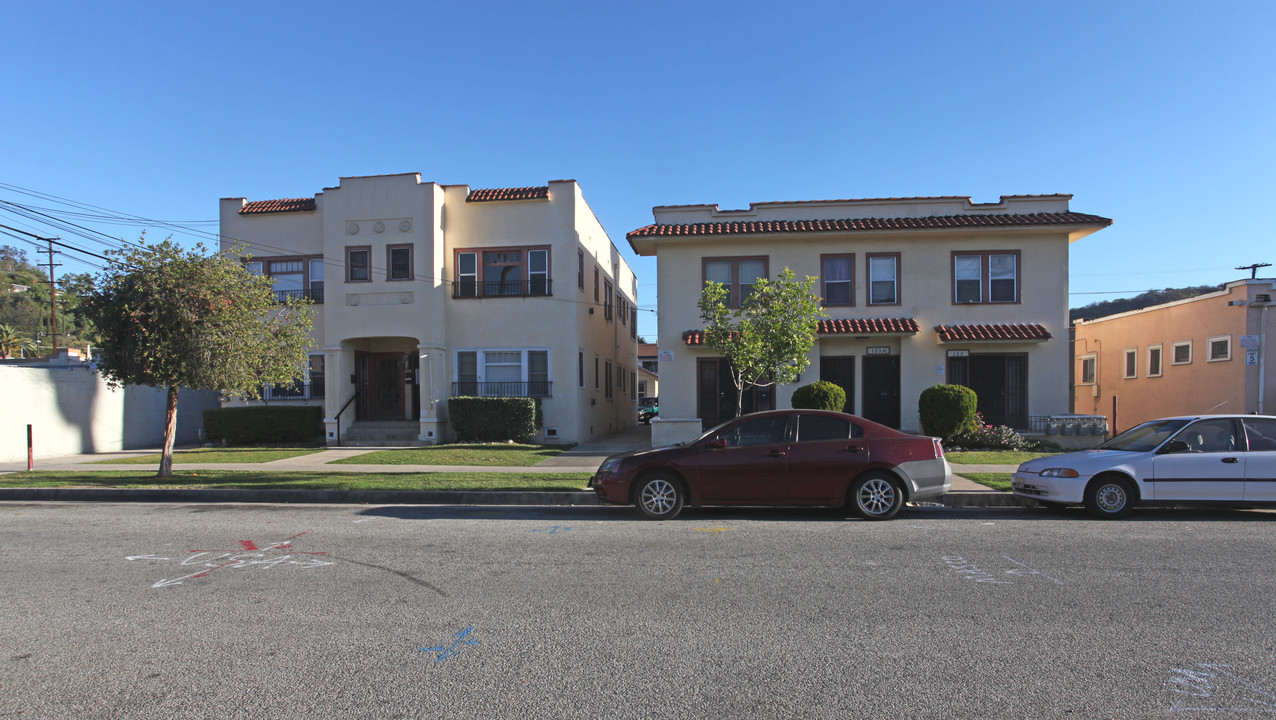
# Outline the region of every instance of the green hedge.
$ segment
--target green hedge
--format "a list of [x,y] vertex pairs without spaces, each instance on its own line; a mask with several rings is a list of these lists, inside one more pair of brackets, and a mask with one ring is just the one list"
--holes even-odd
[[206,440],[233,445],[321,442],[324,434],[323,421],[323,408],[319,406],[250,406],[246,407],[216,408],[204,410],[204,428]]
[[522,442],[533,438],[541,424],[540,402],[532,398],[510,397],[462,397],[453,397],[448,400],[448,411],[451,427],[461,442],[489,442],[512,441]]
[[791,402],[792,407],[796,409],[807,409],[828,410],[842,412],[846,402],[846,393],[839,385],[826,381],[817,381],[798,388],[794,391]]
[[977,404],[977,395],[972,389],[958,385],[948,385],[940,384],[928,388],[922,392],[919,398],[919,416],[922,432],[927,435],[935,436],[948,440],[961,431],[968,430],[973,427]]

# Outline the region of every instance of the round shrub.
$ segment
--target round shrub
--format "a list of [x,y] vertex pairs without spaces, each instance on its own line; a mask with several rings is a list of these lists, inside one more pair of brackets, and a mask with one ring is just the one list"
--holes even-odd
[[919,400],[919,417],[923,433],[929,435],[947,439],[960,431],[971,429],[974,421],[977,404],[977,397],[975,392],[969,388],[958,385],[941,385],[929,387],[921,393]]
[[843,411],[846,401],[846,393],[841,387],[834,383],[826,381],[819,381],[797,388],[793,394],[791,404],[794,409],[815,409],[820,410]]

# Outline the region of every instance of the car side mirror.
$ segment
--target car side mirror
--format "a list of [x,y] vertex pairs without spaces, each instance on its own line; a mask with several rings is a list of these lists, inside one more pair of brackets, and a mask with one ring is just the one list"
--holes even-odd
[[707,447],[716,450],[723,449],[727,448],[727,441],[723,438],[716,438],[708,443]]
[[1181,440],[1172,440],[1161,449],[1160,454],[1169,454],[1186,452],[1190,449],[1187,443]]

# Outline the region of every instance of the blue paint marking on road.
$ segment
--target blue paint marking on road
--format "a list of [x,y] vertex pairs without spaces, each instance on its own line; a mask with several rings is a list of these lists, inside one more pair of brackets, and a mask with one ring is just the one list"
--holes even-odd
[[457,646],[462,644],[462,642],[466,645],[478,645],[479,641],[466,637],[472,632],[472,626],[464,629],[455,634],[457,640],[450,646],[446,648],[440,647],[420,648],[419,651],[428,652],[438,652],[441,654],[436,658],[435,662],[439,662],[449,657],[459,654],[459,650],[456,650]]
[[557,526],[547,529],[534,529],[533,532],[548,532],[548,534],[556,534],[558,530],[567,531],[571,530],[570,526]]

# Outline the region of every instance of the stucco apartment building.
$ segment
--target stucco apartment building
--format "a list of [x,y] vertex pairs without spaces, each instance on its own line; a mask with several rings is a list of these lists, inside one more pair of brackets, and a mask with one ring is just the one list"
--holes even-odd
[[744,411],[788,407],[795,387],[820,379],[836,382],[847,391],[847,411],[903,430],[918,430],[917,399],[924,388],[946,382],[969,386],[979,394],[979,409],[989,421],[1027,429],[1033,417],[1067,413],[1070,406],[1068,330],[1068,244],[1110,225],[1110,219],[1070,211],[1070,195],[1003,196],[998,203],[973,203],[968,196],[754,203],[746,210],[721,210],[715,205],[658,206],[653,209],[655,223],[628,233],[629,243],[640,256],[656,256],[658,268],[661,421],[653,425],[653,443],[684,440],[734,414],[735,391],[726,373],[726,363],[703,346],[697,301],[706,280],[726,283],[736,305],[759,277],[773,278],[787,266],[799,277],[814,276],[828,316],[820,325],[809,368],[797,384],[751,391],[743,400]]
[[1074,323],[1075,367],[1075,412],[1107,416],[1110,427],[1116,432],[1157,417],[1199,413],[1276,413],[1276,376],[1273,372],[1273,351],[1268,337],[1276,326],[1276,312],[1269,312],[1276,289],[1276,280],[1250,279],[1229,283],[1221,291],[1090,321],[1080,320]]
[[314,352],[310,361],[310,381],[295,388],[273,388],[269,400],[322,404],[329,444],[354,431],[367,440],[383,436],[434,444],[449,439],[447,400],[456,395],[519,396],[541,398],[545,441],[580,442],[636,425],[636,279],[584,199],[576,181],[560,179],[538,187],[480,189],[422,181],[418,173],[347,178],[311,197],[274,200],[221,199],[221,249],[250,254],[249,268],[272,277],[277,295],[302,294],[315,301]]

